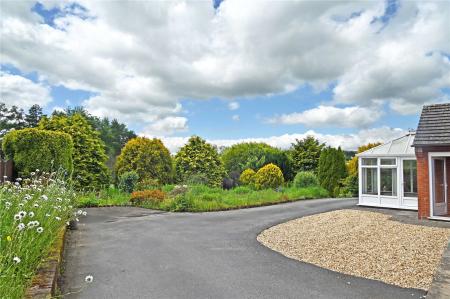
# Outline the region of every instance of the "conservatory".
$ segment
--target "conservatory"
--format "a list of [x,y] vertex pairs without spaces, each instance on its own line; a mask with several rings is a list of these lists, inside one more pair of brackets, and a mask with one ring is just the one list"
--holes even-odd
[[417,195],[417,163],[414,149],[412,145],[415,136],[415,132],[411,132],[406,135],[358,154],[359,166],[359,205],[405,209],[417,210],[418,206]]

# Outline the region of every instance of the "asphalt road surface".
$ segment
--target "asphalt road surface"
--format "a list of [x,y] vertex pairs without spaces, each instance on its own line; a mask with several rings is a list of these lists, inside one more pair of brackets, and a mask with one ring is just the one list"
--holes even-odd
[[[405,289],[375,281],[342,274],[290,259],[263,246],[256,239],[257,235],[266,228],[291,219],[327,211],[351,207],[356,204],[356,200],[328,199],[304,201],[250,209],[207,213],[168,213],[137,208],[121,207],[88,209],[88,216],[81,219],[78,230],[69,232],[66,246],[62,293],[68,298],[110,299],[153,298],[227,298],[420,298],[425,294],[422,290]],[[87,275],[93,275],[93,283],[87,284],[84,280]]]

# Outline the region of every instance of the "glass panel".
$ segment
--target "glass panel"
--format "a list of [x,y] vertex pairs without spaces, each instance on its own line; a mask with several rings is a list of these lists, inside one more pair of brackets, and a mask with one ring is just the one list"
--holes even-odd
[[374,195],[378,195],[377,173],[377,168],[362,168],[362,193],[365,194]]
[[395,158],[393,159],[380,159],[380,164],[383,165],[396,165],[396,160]]
[[444,166],[445,160],[441,159],[435,159],[434,162],[434,197],[435,203],[444,203],[445,201],[445,193],[444,172]]
[[376,166],[377,164],[377,158],[362,158],[362,165],[369,166]]
[[404,196],[407,197],[417,197],[417,161],[415,160],[404,160],[403,163],[403,188]]
[[394,196],[398,195],[397,194],[397,169],[395,168],[381,168],[380,171],[381,191],[381,195]]

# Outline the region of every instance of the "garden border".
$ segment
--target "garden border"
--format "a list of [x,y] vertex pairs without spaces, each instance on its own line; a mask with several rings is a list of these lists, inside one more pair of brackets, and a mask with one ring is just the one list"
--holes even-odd
[[53,243],[49,253],[43,260],[32,279],[31,285],[27,289],[24,298],[29,299],[31,298],[36,299],[45,299],[52,298],[58,290],[58,279],[60,275],[61,268],[67,227],[65,226],[60,231],[54,243]]

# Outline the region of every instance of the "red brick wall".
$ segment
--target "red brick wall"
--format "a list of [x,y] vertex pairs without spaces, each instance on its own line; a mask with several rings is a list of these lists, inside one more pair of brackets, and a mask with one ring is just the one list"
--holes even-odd
[[[416,156],[417,160],[417,168],[418,190],[418,215],[419,219],[426,218],[430,216],[430,196],[429,173],[428,152],[450,152],[450,146],[445,147],[419,147],[415,149]],[[450,168],[447,168],[447,176],[450,177]],[[447,166],[450,166],[450,159],[447,159]]]

